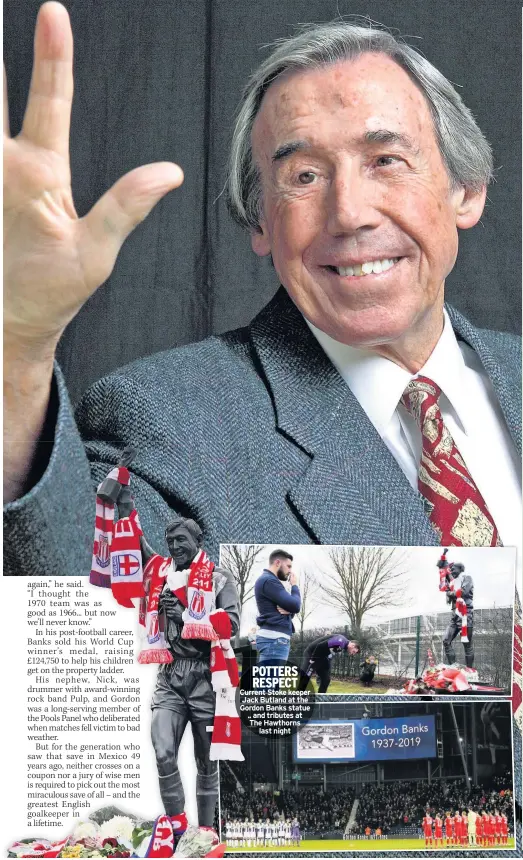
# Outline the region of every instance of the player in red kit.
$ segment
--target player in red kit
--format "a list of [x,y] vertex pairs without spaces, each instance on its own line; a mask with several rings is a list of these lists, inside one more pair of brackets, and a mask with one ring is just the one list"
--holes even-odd
[[445,830],[446,842],[447,848],[454,843],[454,821],[452,817],[450,812],[447,812],[445,819]]
[[496,845],[496,816],[494,812],[490,814],[490,836],[489,845]]
[[434,831],[435,847],[438,847],[438,842],[440,842],[443,848],[443,821],[439,813],[437,813],[434,822]]
[[501,838],[502,818],[498,810],[495,810],[495,832],[496,842],[499,846],[501,843]]
[[483,840],[483,819],[481,815],[482,814],[478,814],[476,820],[476,841],[479,846],[483,844],[482,840]]
[[502,813],[501,818],[501,840],[503,845],[507,845],[508,841],[508,820],[506,815]]
[[485,812],[483,820],[484,834],[484,845],[488,847],[491,843],[491,820],[489,812]]
[[492,836],[491,829],[492,831],[491,818],[490,814],[487,811],[484,818],[484,832],[485,836],[484,843],[486,847],[492,844],[491,840]]
[[433,824],[433,820],[428,811],[426,815],[423,819],[422,826],[425,838],[425,847],[432,847],[432,841],[433,835],[432,830]]
[[459,811],[457,810],[454,817],[454,828],[455,844],[460,846],[462,837],[462,818]]
[[468,820],[465,809],[462,814],[461,835],[461,845],[464,846],[468,845]]

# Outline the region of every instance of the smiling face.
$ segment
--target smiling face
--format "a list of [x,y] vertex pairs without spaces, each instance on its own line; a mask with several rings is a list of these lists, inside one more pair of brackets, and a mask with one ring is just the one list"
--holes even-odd
[[485,195],[452,188],[436,141],[431,115],[423,95],[404,70],[384,54],[368,53],[350,61],[284,74],[268,87],[252,129],[253,155],[260,173],[263,199],[262,231],[252,234],[252,247],[260,256],[271,253],[277,273],[290,296],[308,320],[338,341],[355,346],[374,348],[386,354],[388,348],[413,356],[428,349],[425,361],[441,333],[444,280],[454,265],[458,249],[457,228],[473,227],[482,213]]
[[174,560],[177,569],[185,569],[194,559],[199,549],[199,543],[187,528],[181,525],[166,534],[166,540],[170,554]]

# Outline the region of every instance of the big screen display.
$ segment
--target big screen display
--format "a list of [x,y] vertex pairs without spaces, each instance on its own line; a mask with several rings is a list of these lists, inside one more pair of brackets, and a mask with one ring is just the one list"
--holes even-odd
[[429,758],[436,757],[436,737],[435,716],[424,716],[344,721],[310,721],[294,737],[294,762],[341,762],[345,761],[360,762],[380,760]]

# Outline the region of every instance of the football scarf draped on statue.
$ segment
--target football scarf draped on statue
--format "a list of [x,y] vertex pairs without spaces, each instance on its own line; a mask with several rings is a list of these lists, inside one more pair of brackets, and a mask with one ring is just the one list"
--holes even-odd
[[[129,517],[125,517],[114,521],[115,505],[102,498],[97,493],[95,527],[90,580],[92,584],[104,587],[111,587],[114,596],[118,603],[127,608],[133,608],[132,598],[140,598],[143,593],[143,573],[140,540],[142,533],[137,512],[133,510]],[[130,474],[126,467],[119,466],[113,469],[107,477],[119,483],[123,486],[128,486],[130,482]],[[98,488],[99,493],[102,484]]]
[[[136,509],[128,516],[115,521],[115,505],[97,495],[95,528],[90,583],[103,587],[110,587],[117,602],[127,608],[133,608],[132,598],[140,598],[138,617],[142,640],[137,662],[163,664],[173,662],[174,658],[166,640],[159,608],[160,597],[164,588],[168,587],[184,607],[182,638],[203,640],[211,643],[210,664],[213,690],[216,694],[216,707],[210,753],[210,759],[245,760],[241,751],[241,724],[235,704],[235,691],[239,684],[238,668],[230,640],[232,629],[230,618],[223,609],[217,609],[213,578],[214,564],[202,549],[200,549],[187,570],[177,570],[172,558],[153,554],[143,569],[140,539],[142,533]],[[118,466],[109,473],[108,477],[126,487],[131,482],[128,468]]]

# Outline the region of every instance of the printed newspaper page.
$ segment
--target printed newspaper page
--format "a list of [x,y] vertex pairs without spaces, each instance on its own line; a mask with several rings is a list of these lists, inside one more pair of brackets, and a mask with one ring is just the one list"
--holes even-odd
[[513,126],[521,105],[521,10],[514,4],[439,4],[366,2],[99,0],[90,3],[5,0],[4,9],[4,521],[1,648],[4,655],[3,791],[0,854],[6,857],[197,857],[522,856],[521,479],[521,151]]

